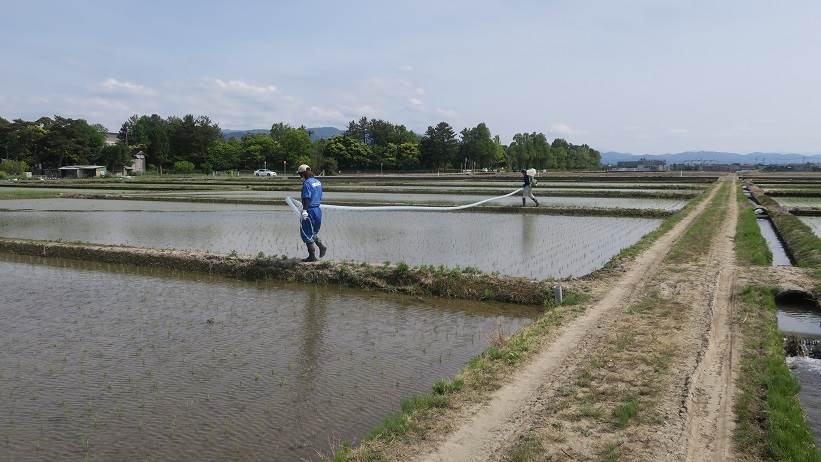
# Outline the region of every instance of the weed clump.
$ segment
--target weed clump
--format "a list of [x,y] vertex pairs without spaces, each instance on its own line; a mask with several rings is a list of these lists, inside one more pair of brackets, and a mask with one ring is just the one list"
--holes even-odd
[[618,428],[623,429],[628,425],[630,421],[636,414],[638,410],[638,402],[634,397],[626,402],[620,405],[613,410],[613,416],[615,420],[614,425]]
[[460,377],[455,378],[450,380],[446,379],[442,379],[436,382],[433,386],[433,390],[435,394],[440,395],[444,395],[454,393],[460,391],[464,385],[464,379]]

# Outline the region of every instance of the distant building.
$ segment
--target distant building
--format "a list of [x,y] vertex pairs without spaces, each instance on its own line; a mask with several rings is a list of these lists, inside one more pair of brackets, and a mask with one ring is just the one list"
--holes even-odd
[[75,165],[73,166],[67,166],[59,168],[61,178],[92,178],[106,175],[106,166],[90,165]]
[[117,144],[119,142],[118,135],[117,133],[109,132],[107,132],[105,136],[105,145],[109,146]]
[[650,160],[642,158],[642,159],[634,161],[619,161],[615,166],[609,165],[606,169],[607,171],[624,172],[660,172],[669,170],[665,160]]

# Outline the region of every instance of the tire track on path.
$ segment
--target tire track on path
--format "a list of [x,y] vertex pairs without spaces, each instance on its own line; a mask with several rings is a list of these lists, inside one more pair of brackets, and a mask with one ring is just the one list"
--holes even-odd
[[720,183],[716,183],[708,197],[629,265],[628,269],[602,298],[566,327],[556,339],[537,354],[533,361],[515,374],[507,384],[492,394],[488,402],[480,408],[430,452],[424,452],[414,459],[421,462],[456,461],[485,461],[499,449],[520,429],[521,421],[517,416],[528,412],[529,404],[538,400],[546,387],[552,387],[559,372],[565,369],[566,360],[584,343],[598,341],[595,329],[611,311],[619,309],[629,302],[635,291],[651,278],[675,243],[683,235],[695,218],[709,206],[719,189]]

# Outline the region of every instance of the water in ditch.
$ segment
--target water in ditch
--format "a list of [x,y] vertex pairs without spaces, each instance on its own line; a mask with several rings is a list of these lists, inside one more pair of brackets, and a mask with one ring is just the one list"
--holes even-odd
[[[412,212],[354,212],[330,210],[325,212],[320,234],[329,247],[328,259],[419,264],[471,267],[507,275],[540,278],[582,276],[600,268],[623,248],[630,246],[661,223],[661,219],[515,214]],[[196,204],[164,202],[61,199],[6,201],[6,211],[0,213],[0,236],[29,239],[76,241],[104,244],[197,250],[219,253],[228,253],[300,256],[307,253],[299,237],[299,218],[288,209],[265,206],[220,204]]]
[[793,373],[799,381],[801,386],[799,397],[817,444],[821,447],[821,311],[813,301],[799,296],[787,296],[777,298],[777,313],[779,330],[787,336],[787,361]]
[[250,283],[197,275],[179,274],[92,263],[0,255],[0,441],[0,460],[300,460],[314,457],[339,439],[354,441],[368,433],[407,396],[428,392],[436,380],[454,375],[472,357],[483,351],[497,328],[509,333],[531,322],[535,310],[506,305],[420,299],[333,288],[277,283]]
[[772,266],[792,266],[792,263],[784,247],[779,238],[775,228],[771,220],[767,218],[758,218],[757,221],[760,231],[766,242],[768,247],[772,254]]

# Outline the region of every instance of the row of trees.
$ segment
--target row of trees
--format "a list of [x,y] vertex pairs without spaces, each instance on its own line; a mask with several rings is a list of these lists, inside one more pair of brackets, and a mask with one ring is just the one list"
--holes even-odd
[[91,162],[105,164],[113,171],[129,164],[132,154],[140,150],[145,153],[147,165],[161,173],[164,169],[189,170],[193,168],[204,171],[259,168],[266,166],[276,169],[283,165],[310,164],[320,171],[383,169],[387,170],[456,169],[465,167],[518,169],[531,167],[555,169],[598,169],[601,155],[586,145],[573,145],[560,138],[549,142],[543,133],[517,133],[508,147],[483,123],[462,130],[459,134],[445,121],[429,127],[421,136],[403,125],[364,117],[350,123],[340,136],[313,142],[307,128],[274,123],[268,133],[247,134],[241,138],[224,139],[220,127],[206,116],[162,117],[155,114],[131,117],[122,124],[117,135],[118,144],[105,145],[106,128],[99,125],[89,125],[86,121],[57,116],[29,122],[21,120],[10,122],[0,118],[0,144],[6,158],[48,167]]
[[43,117],[34,121],[15,120],[11,122],[0,117],[0,155],[7,159],[24,162],[29,166],[39,165],[60,166],[75,163],[84,163],[101,153],[105,140],[106,128],[100,125],[91,125],[81,119],[73,119],[56,116],[53,118]]

